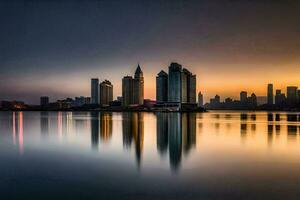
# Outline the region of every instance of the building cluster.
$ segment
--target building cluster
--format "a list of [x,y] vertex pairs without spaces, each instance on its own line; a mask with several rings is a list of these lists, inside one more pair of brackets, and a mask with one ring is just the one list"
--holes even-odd
[[163,70],[158,73],[156,79],[156,98],[158,104],[171,105],[171,104],[175,105],[180,106],[184,104],[196,104],[196,75],[193,74],[179,64],[177,63],[171,63],[168,69],[168,74]]
[[220,100],[220,96],[218,95],[211,99],[209,103],[205,104],[205,108],[210,109],[265,109],[286,110],[297,109],[300,105],[300,89],[296,86],[287,86],[286,90],[286,94],[281,91],[281,90],[277,88],[274,95],[273,84],[267,84],[267,92],[266,96],[257,96],[253,93],[248,97],[246,91],[240,91],[240,100],[234,100],[230,98],[226,98],[222,103]]
[[286,94],[281,91],[280,89],[276,89],[275,94],[274,96],[273,88],[273,84],[268,84],[267,93],[267,100],[268,98],[267,106],[271,108],[295,108],[299,106],[300,104],[300,91],[297,86],[287,86],[286,90]]
[[255,109],[257,106],[257,96],[253,93],[249,96],[248,97],[247,91],[241,91],[240,94],[240,99],[238,100],[234,100],[228,96],[222,103],[219,95],[217,95],[213,98],[211,98],[209,103],[205,104],[205,108],[210,109]]
[[113,86],[110,81],[106,80],[105,80],[99,84],[99,79],[97,78],[92,78],[91,81],[91,104],[99,105],[103,107],[108,106],[109,106],[109,103],[113,101]]

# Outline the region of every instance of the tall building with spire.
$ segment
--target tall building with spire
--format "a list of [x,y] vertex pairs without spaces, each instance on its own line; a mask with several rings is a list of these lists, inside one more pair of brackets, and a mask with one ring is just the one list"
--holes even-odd
[[133,104],[136,104],[143,105],[144,101],[144,80],[143,73],[141,69],[139,63],[136,70],[133,81],[134,81],[133,88]]
[[143,105],[144,101],[144,80],[143,73],[139,64],[135,72],[134,78],[131,76],[125,76],[122,80],[122,98],[123,100],[122,105],[124,106],[128,106],[134,104],[139,105]]

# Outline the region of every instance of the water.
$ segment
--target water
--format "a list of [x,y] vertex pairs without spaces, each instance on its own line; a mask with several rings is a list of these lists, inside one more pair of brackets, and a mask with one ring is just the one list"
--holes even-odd
[[80,112],[0,112],[0,193],[1,199],[298,199],[300,192],[300,113],[233,112],[223,111],[192,114],[164,113],[102,113]]

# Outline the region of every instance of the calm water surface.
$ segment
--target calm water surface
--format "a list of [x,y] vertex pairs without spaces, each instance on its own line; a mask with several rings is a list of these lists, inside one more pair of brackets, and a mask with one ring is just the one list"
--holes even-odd
[[213,111],[207,113],[189,114],[167,113],[104,113],[82,112],[0,112],[0,193],[1,199],[300,199],[300,113],[233,112]]

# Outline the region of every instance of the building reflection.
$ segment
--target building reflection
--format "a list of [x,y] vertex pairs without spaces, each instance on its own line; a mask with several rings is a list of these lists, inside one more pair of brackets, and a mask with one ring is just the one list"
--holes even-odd
[[41,131],[41,135],[44,135],[45,136],[49,134],[49,113],[45,111],[42,111],[40,114],[40,123]]
[[296,118],[298,118],[297,115],[298,114],[287,114],[287,121],[292,122],[297,122],[298,119]]
[[144,143],[144,114],[142,113],[123,113],[123,123],[122,121],[123,127],[123,146],[126,148],[130,148],[132,144],[132,142],[134,142],[135,148],[135,153],[138,166],[140,166],[142,155]]
[[18,145],[19,151],[22,154],[24,150],[24,146],[23,131],[23,112],[13,112],[12,115],[12,125],[13,125],[12,129],[13,139],[13,143],[16,145]]
[[267,116],[267,120],[269,121],[273,121],[273,113],[268,113]]
[[167,147],[169,147],[169,155],[170,165],[172,170],[177,171],[181,163],[182,157],[183,152],[186,156],[190,151],[191,149],[195,147],[196,143],[196,114],[194,113],[186,114],[188,113],[179,114],[181,113],[157,113],[157,142],[158,152],[162,155],[167,151]]
[[162,113],[160,112],[156,114],[157,118],[157,149],[160,154],[163,155],[167,152],[168,144],[168,114],[166,113]]
[[99,140],[99,113],[97,112],[91,112],[91,141],[92,149],[96,149],[98,148]]
[[103,142],[106,142],[110,140],[112,136],[112,113],[100,113],[100,137]]

